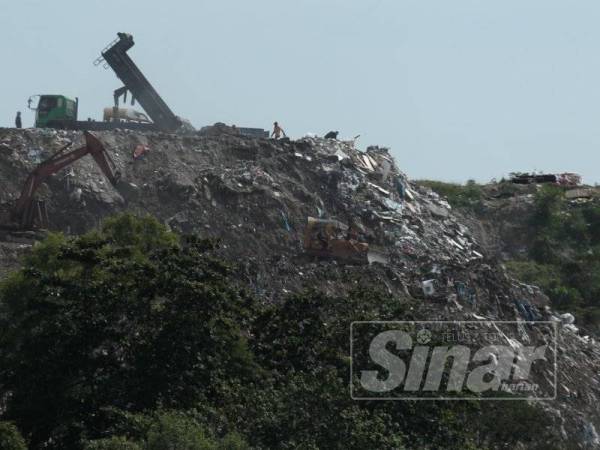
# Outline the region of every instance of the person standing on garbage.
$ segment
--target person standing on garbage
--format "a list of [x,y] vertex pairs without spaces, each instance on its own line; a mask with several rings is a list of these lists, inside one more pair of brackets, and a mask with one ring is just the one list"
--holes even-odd
[[275,139],[279,139],[283,134],[283,137],[287,137],[284,131],[277,122],[274,122],[273,127],[274,125],[273,131],[271,135],[271,137],[275,137]]
[[21,112],[19,110],[16,115],[15,121],[15,125],[18,129],[22,128]]

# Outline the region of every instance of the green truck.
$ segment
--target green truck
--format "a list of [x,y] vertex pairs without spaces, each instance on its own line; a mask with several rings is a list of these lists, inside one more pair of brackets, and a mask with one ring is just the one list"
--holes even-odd
[[36,111],[35,123],[35,127],[42,128],[51,126],[53,122],[72,121],[77,121],[78,105],[78,99],[73,100],[61,95],[39,95],[39,99],[37,107],[32,107],[31,104],[36,96],[30,98],[28,104],[30,108]]
[[35,122],[34,126],[37,128],[47,128],[94,131],[110,130],[118,128],[124,128],[143,131],[156,129],[155,125],[149,121],[131,121],[129,117],[123,116],[123,120],[95,121],[89,119],[85,121],[78,121],[78,99],[73,100],[63,95],[52,95],[45,94],[31,96],[28,101],[28,107],[35,112]]

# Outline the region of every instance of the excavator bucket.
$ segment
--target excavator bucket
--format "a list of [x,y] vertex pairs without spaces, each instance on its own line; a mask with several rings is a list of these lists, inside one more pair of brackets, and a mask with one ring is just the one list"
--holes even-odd
[[349,230],[348,226],[336,220],[326,220],[309,217],[304,235],[304,248],[307,254],[320,257],[333,258],[349,261],[367,264],[369,247],[368,244],[359,242],[357,240],[349,238],[348,234]]

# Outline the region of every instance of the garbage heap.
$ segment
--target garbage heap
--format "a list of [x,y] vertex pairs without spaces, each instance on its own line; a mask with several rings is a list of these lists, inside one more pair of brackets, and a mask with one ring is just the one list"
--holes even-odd
[[[74,234],[85,232],[98,225],[106,216],[123,211],[153,215],[177,232],[219,239],[223,256],[235,262],[240,280],[265,302],[278,302],[288,294],[309,288],[340,296],[357,287],[383,290],[409,307],[413,317],[422,320],[522,320],[555,320],[561,328],[558,349],[558,400],[540,405],[554,415],[566,441],[588,445],[598,438],[596,431],[600,425],[597,403],[600,398],[600,347],[594,337],[582,335],[572,321],[551,311],[547,297],[537,288],[511,279],[474,237],[469,227],[453,212],[449,204],[432,191],[414,184],[401,172],[387,148],[370,147],[360,152],[352,142],[310,137],[294,140],[275,140],[220,133],[184,135],[119,130],[97,133],[121,173],[121,183],[114,188],[89,156],[50,178],[38,193],[46,202],[52,229]],[[71,141],[73,148],[83,144],[83,134],[69,131],[0,129],[0,210],[8,210],[20,194],[21,187],[29,172],[40,162]],[[354,241],[368,244],[368,254],[364,261],[313,255],[304,248],[304,233],[309,220],[334,220],[352,228]],[[5,233],[0,248],[0,275],[18,264],[18,256],[26,252],[31,241]],[[507,336],[513,344],[533,337],[525,335]],[[551,374],[539,373],[541,382]]]
[[[51,228],[69,233],[82,233],[99,224],[104,216],[122,211],[153,214],[176,231],[221,239],[223,253],[247,266],[247,278],[264,298],[275,301],[287,293],[312,284],[303,280],[335,269],[354,277],[377,276],[384,269],[403,282],[402,292],[412,281],[410,273],[425,264],[463,266],[483,258],[482,251],[469,232],[451,213],[449,204],[434,193],[412,185],[385,148],[369,147],[366,152],[357,151],[353,142],[308,138],[292,141],[247,138],[230,134],[185,136],[150,133],[142,134],[124,131],[97,133],[121,172],[121,183],[116,189],[108,182],[90,157],[86,157],[51,178],[39,193],[48,206]],[[82,133],[50,130],[6,130],[0,133],[0,203],[6,211],[19,196],[22,184],[34,166],[71,141],[73,149],[83,144]],[[303,250],[303,234],[309,217],[323,219],[335,219],[356,228],[359,241],[368,243],[370,266],[348,265],[343,261],[311,258]],[[342,293],[348,284],[344,281],[330,291]],[[147,149],[141,156],[137,157],[140,147]],[[398,286],[390,286],[390,292],[398,292]]]

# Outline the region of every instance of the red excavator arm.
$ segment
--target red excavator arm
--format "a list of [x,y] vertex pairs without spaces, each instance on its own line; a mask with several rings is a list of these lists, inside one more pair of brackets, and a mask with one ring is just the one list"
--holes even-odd
[[113,185],[116,185],[119,179],[119,174],[114,163],[100,141],[92,134],[86,131],[84,134],[86,142],[85,146],[64,154],[60,152],[38,165],[28,177],[23,187],[21,194],[13,210],[13,220],[18,223],[19,227],[23,229],[29,229],[33,227],[36,216],[35,212],[38,205],[34,200],[34,195],[36,191],[43,182],[51,176],[90,153],[105,175]]

